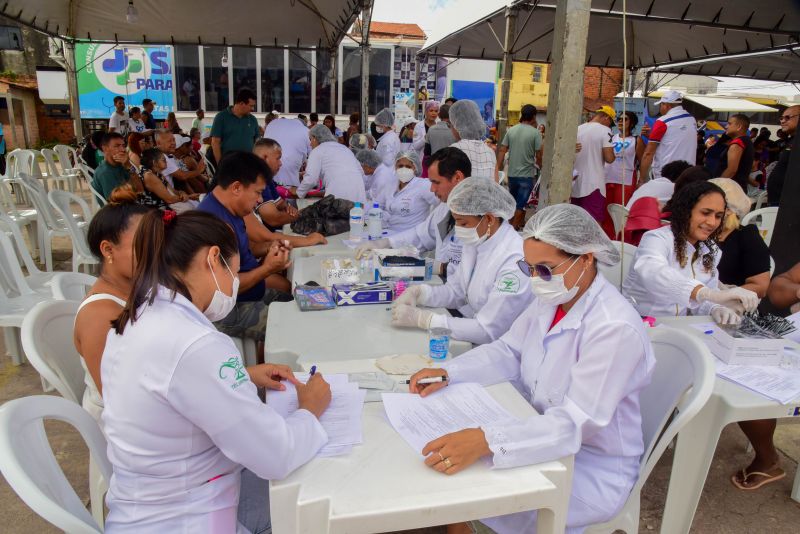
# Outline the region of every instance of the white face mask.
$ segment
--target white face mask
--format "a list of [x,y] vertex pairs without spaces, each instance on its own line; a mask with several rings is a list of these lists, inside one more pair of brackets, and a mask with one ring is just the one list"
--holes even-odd
[[481,216],[481,219],[476,227],[470,228],[458,226],[455,226],[454,231],[455,236],[463,246],[477,246],[486,241],[489,237],[489,230],[482,236],[478,235],[477,227],[483,219]]
[[415,177],[415,173],[413,169],[403,167],[396,170],[396,174],[400,182],[404,183],[408,183]]
[[210,303],[203,313],[210,321],[214,322],[222,320],[232,311],[236,304],[240,279],[233,275],[224,258],[220,255],[221,258],[233,280],[232,291],[232,295],[228,295],[222,292],[219,285],[210,262],[210,256],[207,260],[213,278],[217,288]]
[[376,132],[381,134],[386,132],[386,128],[381,126],[376,126]]
[[538,276],[531,277],[530,282],[531,290],[535,297],[546,304],[555,305],[565,304],[573,299],[579,290],[578,283],[583,275],[583,271],[572,288],[567,289],[564,283],[564,275],[578,262],[579,256],[563,274],[553,274],[550,280],[546,281]]

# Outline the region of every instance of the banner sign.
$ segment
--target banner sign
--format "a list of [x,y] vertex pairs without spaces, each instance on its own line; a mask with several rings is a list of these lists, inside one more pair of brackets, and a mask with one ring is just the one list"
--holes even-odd
[[170,46],[158,46],[120,45],[93,43],[77,43],[75,50],[77,77],[81,118],[109,118],[114,109],[113,100],[115,96],[124,96],[127,108],[142,105],[142,100],[146,98],[153,100],[155,107],[154,118],[165,118],[170,111],[174,111],[173,102],[173,64]]

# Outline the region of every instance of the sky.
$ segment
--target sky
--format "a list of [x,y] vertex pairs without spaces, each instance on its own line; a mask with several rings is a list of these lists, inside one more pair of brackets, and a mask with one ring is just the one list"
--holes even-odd
[[[416,23],[421,27],[428,37],[427,44],[431,44],[453,32],[508,4],[509,0],[375,0],[373,20],[385,22]],[[790,84],[731,78],[718,78],[721,82],[718,87],[719,92],[735,92],[758,93],[770,95],[798,95],[800,89]]]

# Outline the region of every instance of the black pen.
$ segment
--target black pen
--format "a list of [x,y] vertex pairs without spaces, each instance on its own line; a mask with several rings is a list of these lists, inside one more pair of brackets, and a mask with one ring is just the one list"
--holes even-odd
[[[428,377],[417,380],[417,384],[431,384],[443,382],[447,381],[447,376],[440,376],[436,377]],[[403,382],[406,384],[410,384],[412,380],[407,380]]]

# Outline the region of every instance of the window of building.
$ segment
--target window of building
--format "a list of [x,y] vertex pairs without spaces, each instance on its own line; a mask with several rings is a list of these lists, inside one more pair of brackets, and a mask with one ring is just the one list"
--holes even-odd
[[535,83],[541,83],[542,81],[542,67],[534,64],[533,68],[532,77],[532,81]]
[[177,111],[193,111],[201,107],[200,100],[199,65],[199,50],[197,45],[175,45],[174,50],[175,64],[174,68],[175,72],[175,90],[177,97]]
[[257,83],[256,56],[257,52],[256,48],[234,47],[232,53],[232,57],[228,59],[232,61],[233,69],[233,89],[234,97],[240,89],[247,88],[255,92]]
[[[379,48],[372,48],[370,60],[369,91],[369,114],[375,114],[385,107],[390,107],[392,102],[392,93],[390,85],[391,75],[391,49]],[[359,111],[360,103],[361,80],[360,76],[361,68],[361,49],[353,47],[343,47],[342,85],[342,113],[347,114]]]
[[[217,46],[203,46],[203,61],[205,88],[205,95],[206,109],[209,111],[220,111],[226,109],[229,105],[229,88],[227,47]],[[225,59],[225,66],[223,66],[223,56]]]
[[304,50],[295,50],[289,49],[289,113],[308,113],[311,111],[312,55],[310,51]]
[[261,79],[262,111],[267,112],[274,110],[284,113],[284,49],[260,49],[261,57]]
[[330,53],[326,50],[317,50],[316,55],[316,111],[321,114],[335,114],[331,101],[331,85],[330,80],[331,58]]

